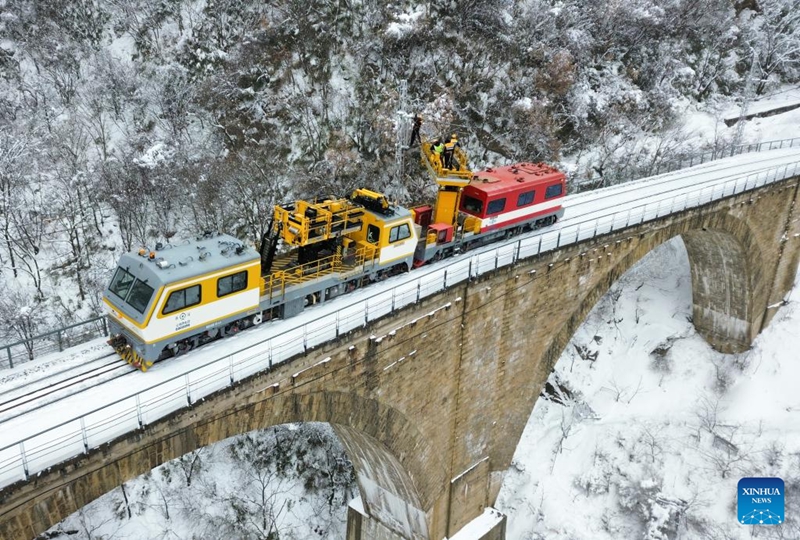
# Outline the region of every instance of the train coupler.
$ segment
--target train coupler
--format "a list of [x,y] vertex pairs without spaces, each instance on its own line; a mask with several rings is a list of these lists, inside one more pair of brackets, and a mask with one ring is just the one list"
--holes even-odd
[[108,342],[121,358],[134,367],[144,372],[152,366],[154,362],[145,360],[136,352],[122,335],[117,335],[109,339]]

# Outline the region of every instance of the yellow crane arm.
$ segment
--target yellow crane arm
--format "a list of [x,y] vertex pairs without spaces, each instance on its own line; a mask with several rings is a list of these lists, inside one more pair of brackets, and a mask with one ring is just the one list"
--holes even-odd
[[442,154],[433,151],[434,142],[423,138],[420,145],[422,162],[438,186],[437,200],[435,204],[434,223],[443,223],[456,226],[462,188],[469,184],[473,176],[473,172],[467,168],[468,157],[465,151],[458,146],[453,148],[453,154],[454,162],[458,164],[456,169],[445,168],[442,159]]

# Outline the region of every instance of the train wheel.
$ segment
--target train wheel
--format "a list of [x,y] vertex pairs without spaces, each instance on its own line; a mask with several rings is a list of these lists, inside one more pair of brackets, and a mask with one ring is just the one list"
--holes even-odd
[[181,356],[192,350],[193,345],[190,341],[184,340],[184,341],[177,343],[174,354],[175,357]]

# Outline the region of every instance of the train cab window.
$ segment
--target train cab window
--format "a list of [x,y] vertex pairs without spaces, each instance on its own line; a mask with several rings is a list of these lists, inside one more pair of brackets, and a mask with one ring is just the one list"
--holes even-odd
[[505,209],[506,199],[502,198],[500,199],[496,199],[489,202],[487,206],[487,210],[486,214],[489,215],[497,214],[501,212]]
[[247,288],[247,271],[245,270],[234,274],[217,279],[217,297],[221,297],[238,292]]
[[201,299],[201,287],[199,284],[187,288],[171,292],[168,298],[162,313],[164,315],[178,311],[199,304]]
[[129,305],[139,313],[143,313],[150,301],[153,295],[154,289],[142,281],[136,278],[124,269],[120,267],[116,272],[109,287],[109,291],[113,293]]
[[380,237],[380,228],[374,225],[370,224],[367,228],[367,242],[375,244],[379,243]]
[[128,304],[138,312],[143,314],[151,299],[154,291],[154,289],[142,281],[137,279],[131,287],[130,291],[126,300]]
[[134,276],[121,267],[117,269],[117,270],[109,286],[109,290],[124,301],[135,279]]
[[535,195],[535,191],[530,191],[519,194],[517,201],[517,208],[522,207],[530,204],[534,201]]
[[405,223],[394,227],[390,230],[389,241],[391,243],[404,240],[411,236],[409,224]]
[[545,199],[550,199],[562,195],[562,183],[557,183],[559,184],[554,184],[547,187],[545,194]]
[[483,204],[481,200],[469,196],[465,196],[463,200],[462,207],[464,210],[475,215],[480,215],[483,210]]

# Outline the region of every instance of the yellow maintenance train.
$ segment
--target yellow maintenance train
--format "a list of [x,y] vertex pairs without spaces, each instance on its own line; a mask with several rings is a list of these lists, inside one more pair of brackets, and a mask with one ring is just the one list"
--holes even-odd
[[457,147],[447,169],[429,142],[422,141],[422,160],[438,186],[437,203],[410,209],[391,204],[383,194],[360,188],[346,198],[305,201],[275,207],[270,228],[257,251],[229,235],[207,233],[179,244],[168,244],[124,254],[104,295],[111,336],[109,342],[126,361],[146,372],[157,359],[180,355],[196,347],[270,319],[292,317],[310,305],[324,302],[355,288],[438,259],[530,229],[549,225],[562,215],[561,201],[566,192],[564,174],[544,164],[523,163],[474,173],[466,168],[467,155]]

